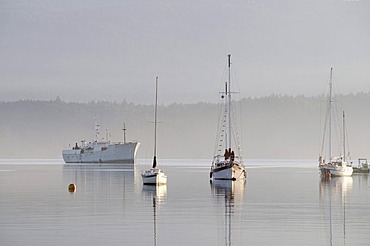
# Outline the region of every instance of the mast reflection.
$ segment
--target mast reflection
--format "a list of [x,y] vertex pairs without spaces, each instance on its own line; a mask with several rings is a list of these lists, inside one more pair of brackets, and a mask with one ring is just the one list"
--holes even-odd
[[157,244],[157,210],[164,201],[166,197],[167,193],[167,187],[166,183],[161,185],[143,185],[143,195],[147,198],[152,200],[153,214],[153,240],[154,246],[158,245]]
[[325,178],[321,179],[320,184],[320,208],[323,216],[323,220],[326,230],[328,230],[329,238],[329,242],[329,246],[341,244],[346,244],[346,207],[348,203],[350,193],[352,189],[352,185],[353,181],[352,177],[336,177],[334,178]]
[[[223,225],[223,234],[225,245],[228,246],[232,245],[232,236],[233,228],[232,219],[236,214],[242,206],[244,197],[244,192],[246,184],[246,180],[238,180],[234,181],[230,180],[211,180],[210,182],[212,194],[215,199],[217,204],[222,204],[224,208],[224,218],[222,223]],[[217,234],[220,234],[217,236],[221,236],[222,232]]]

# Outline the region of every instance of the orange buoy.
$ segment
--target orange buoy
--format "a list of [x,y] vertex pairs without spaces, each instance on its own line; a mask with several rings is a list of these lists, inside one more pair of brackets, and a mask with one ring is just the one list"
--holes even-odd
[[76,192],[76,185],[72,183],[73,184],[69,184],[68,188],[69,192]]

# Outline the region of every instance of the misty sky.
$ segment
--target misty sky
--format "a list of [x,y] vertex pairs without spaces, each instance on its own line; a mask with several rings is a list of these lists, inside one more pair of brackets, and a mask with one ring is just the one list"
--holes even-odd
[[92,0],[0,0],[0,101],[27,99],[54,99],[59,95],[62,100],[83,102],[93,100],[127,101],[137,103],[153,104],[155,76],[159,76],[160,90],[160,101],[165,103],[180,102],[217,101],[228,54],[232,54],[232,60],[242,97],[268,96],[272,94],[305,95],[309,96],[323,94],[329,77],[330,66],[334,66],[334,76],[343,94],[370,91],[370,1],[360,0],[314,0],[310,1],[284,0],[244,0],[238,1],[204,0],[173,1],[107,0],[102,1]]

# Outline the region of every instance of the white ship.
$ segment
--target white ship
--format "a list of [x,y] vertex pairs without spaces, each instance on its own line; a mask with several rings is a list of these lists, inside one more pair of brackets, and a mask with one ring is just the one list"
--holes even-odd
[[123,163],[134,164],[135,157],[140,144],[137,142],[126,142],[125,132],[127,128],[123,127],[124,134],[124,138],[123,143],[115,143],[108,141],[100,141],[99,138],[100,125],[95,123],[95,132],[96,130],[95,140],[92,142],[81,141],[81,147],[76,143],[72,149],[63,149],[62,154],[65,163]]

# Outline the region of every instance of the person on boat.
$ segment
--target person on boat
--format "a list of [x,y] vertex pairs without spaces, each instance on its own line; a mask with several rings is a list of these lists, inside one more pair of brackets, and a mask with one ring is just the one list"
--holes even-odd
[[229,157],[231,161],[232,155],[232,150],[230,147],[228,150],[228,159]]
[[230,155],[230,154],[226,148],[225,150],[224,157],[226,161],[229,157]]
[[234,161],[235,156],[234,151],[232,151],[230,157],[232,162],[233,161]]

